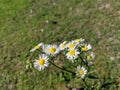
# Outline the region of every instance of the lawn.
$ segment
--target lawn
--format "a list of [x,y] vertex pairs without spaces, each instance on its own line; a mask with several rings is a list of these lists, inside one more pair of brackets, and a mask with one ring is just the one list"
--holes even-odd
[[[0,0],[0,89],[3,90],[62,90],[76,90],[81,88],[83,83],[78,81],[74,79],[70,80],[66,80],[60,70],[56,69],[52,65],[44,71],[39,71],[33,68],[31,69],[26,69],[26,60],[33,60],[38,56],[38,52],[33,53],[29,53],[30,49],[36,45],[41,42],[46,43],[52,43],[59,44],[65,40],[69,41],[78,38],[83,38],[92,45],[96,57],[94,61],[95,64],[93,69],[98,75],[101,79],[97,80],[90,79],[86,82],[90,85],[95,83],[99,89],[94,90],[120,90],[120,8],[120,0]],[[83,90],[85,89],[80,89]]]

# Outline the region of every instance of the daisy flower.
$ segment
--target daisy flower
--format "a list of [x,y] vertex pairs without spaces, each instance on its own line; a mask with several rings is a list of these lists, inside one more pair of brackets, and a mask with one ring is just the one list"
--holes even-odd
[[38,49],[43,45],[43,43],[39,43],[39,44],[35,46],[35,47],[30,50],[30,52],[33,52]]
[[67,59],[72,60],[77,58],[79,56],[77,55],[81,53],[76,49],[70,49],[66,55],[67,57]]
[[66,47],[66,45],[64,45],[68,42],[66,41],[65,41],[59,45],[60,50],[64,50]]
[[46,54],[50,55],[54,55],[53,56],[59,53],[60,51],[58,46],[56,45],[45,45],[43,46],[43,50]]
[[79,43],[84,41],[86,39],[80,38],[73,41],[75,41],[78,45]]
[[89,44],[85,44],[81,49],[82,51],[86,51],[92,49],[92,46]]
[[48,66],[49,65],[48,58],[49,60],[48,56],[47,56],[44,54],[40,55],[39,54],[39,59],[37,60],[35,60],[34,65],[35,68],[39,70],[39,71],[44,70],[44,68]]
[[88,62],[88,66],[95,64],[94,63],[90,61]]
[[82,78],[83,79],[87,73],[87,71],[84,67],[78,66],[77,67],[76,75]]
[[75,48],[77,44],[73,41],[69,42],[66,46],[70,49],[74,49]]
[[87,60],[93,60],[95,56],[93,52],[92,51],[91,53],[87,54],[86,58],[87,56]]

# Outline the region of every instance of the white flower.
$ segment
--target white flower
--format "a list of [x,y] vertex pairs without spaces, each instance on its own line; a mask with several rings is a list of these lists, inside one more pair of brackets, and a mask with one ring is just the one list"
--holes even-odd
[[95,56],[93,52],[92,51],[91,53],[87,54],[86,58],[87,56],[87,60],[93,60]]
[[88,66],[95,64],[94,63],[90,61],[88,61]]
[[66,45],[67,41],[65,41],[59,45],[60,50],[64,50],[66,47]]
[[43,46],[43,50],[46,54],[50,55],[54,55],[53,56],[59,53],[60,51],[58,46],[56,45],[45,45]]
[[76,46],[77,45],[76,42],[72,41],[70,42],[66,45],[69,49],[74,49]]
[[78,44],[81,42],[85,41],[85,39],[81,38],[73,40]]
[[79,56],[77,55],[81,53],[76,49],[70,49],[66,55],[67,57],[67,59],[72,60],[77,58]]
[[87,71],[84,67],[78,66],[77,67],[76,75],[82,78],[83,79],[87,73]]
[[47,56],[44,54],[40,55],[39,54],[39,59],[37,60],[35,60],[34,65],[35,68],[39,70],[39,71],[44,70],[44,68],[48,66],[49,65],[48,58],[49,60],[48,56]]
[[86,51],[92,49],[91,45],[89,44],[85,44],[81,49],[82,51]]
[[38,49],[43,45],[43,43],[39,43],[39,44],[35,46],[35,47],[30,50],[30,52],[33,52]]

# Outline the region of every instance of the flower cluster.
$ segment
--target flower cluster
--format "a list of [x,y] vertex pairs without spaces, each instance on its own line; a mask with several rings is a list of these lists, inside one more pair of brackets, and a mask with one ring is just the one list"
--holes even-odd
[[69,41],[65,41],[61,43],[59,44],[61,45],[50,44],[46,44],[40,43],[36,46],[30,50],[30,52],[34,52],[36,50],[40,49],[41,54],[39,56],[36,60],[35,58],[34,64],[33,62],[34,67],[40,71],[46,69],[44,68],[48,67],[52,60],[53,62],[54,58],[54,57],[61,53],[65,55],[66,59],[74,64],[75,63],[77,63],[76,69],[75,70],[77,71],[73,72],[77,74],[75,75],[81,78],[84,78],[88,71],[87,68],[84,68],[92,64],[92,60],[93,60],[95,56],[93,52],[91,52],[92,46],[89,44],[85,43],[85,40],[83,38],[79,38],[79,39],[74,40],[67,42]]

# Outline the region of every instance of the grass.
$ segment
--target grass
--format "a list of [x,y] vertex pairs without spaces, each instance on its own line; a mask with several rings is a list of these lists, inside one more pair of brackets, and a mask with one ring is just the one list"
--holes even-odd
[[[120,56],[120,45],[119,47],[120,33],[119,31],[120,27],[120,23],[119,21],[120,17],[119,4],[120,6],[119,0],[113,1],[115,0],[58,0],[60,1],[52,0],[10,0],[12,1],[6,0],[0,0],[0,58],[0,86],[1,90],[30,90],[59,90],[63,89],[64,90],[68,89],[66,85],[73,88],[77,85],[81,87],[76,83],[81,81],[74,80],[67,82],[63,77],[60,70],[55,69],[51,66],[47,70],[40,72],[35,69],[25,70],[26,60],[30,59],[30,60],[34,59],[37,53],[28,55],[29,51],[32,47],[40,42],[47,43],[55,43],[59,44],[61,42],[65,40],[71,40],[82,37],[93,46],[93,50],[96,55],[95,62],[95,66],[94,70],[98,73],[101,79],[95,82],[91,80],[87,83],[97,83],[98,85],[103,82],[110,85],[103,86],[100,90],[107,90],[105,89],[113,90],[117,90],[117,86],[120,85],[120,60],[119,62]],[[117,82],[117,84],[109,84],[113,82]]]

